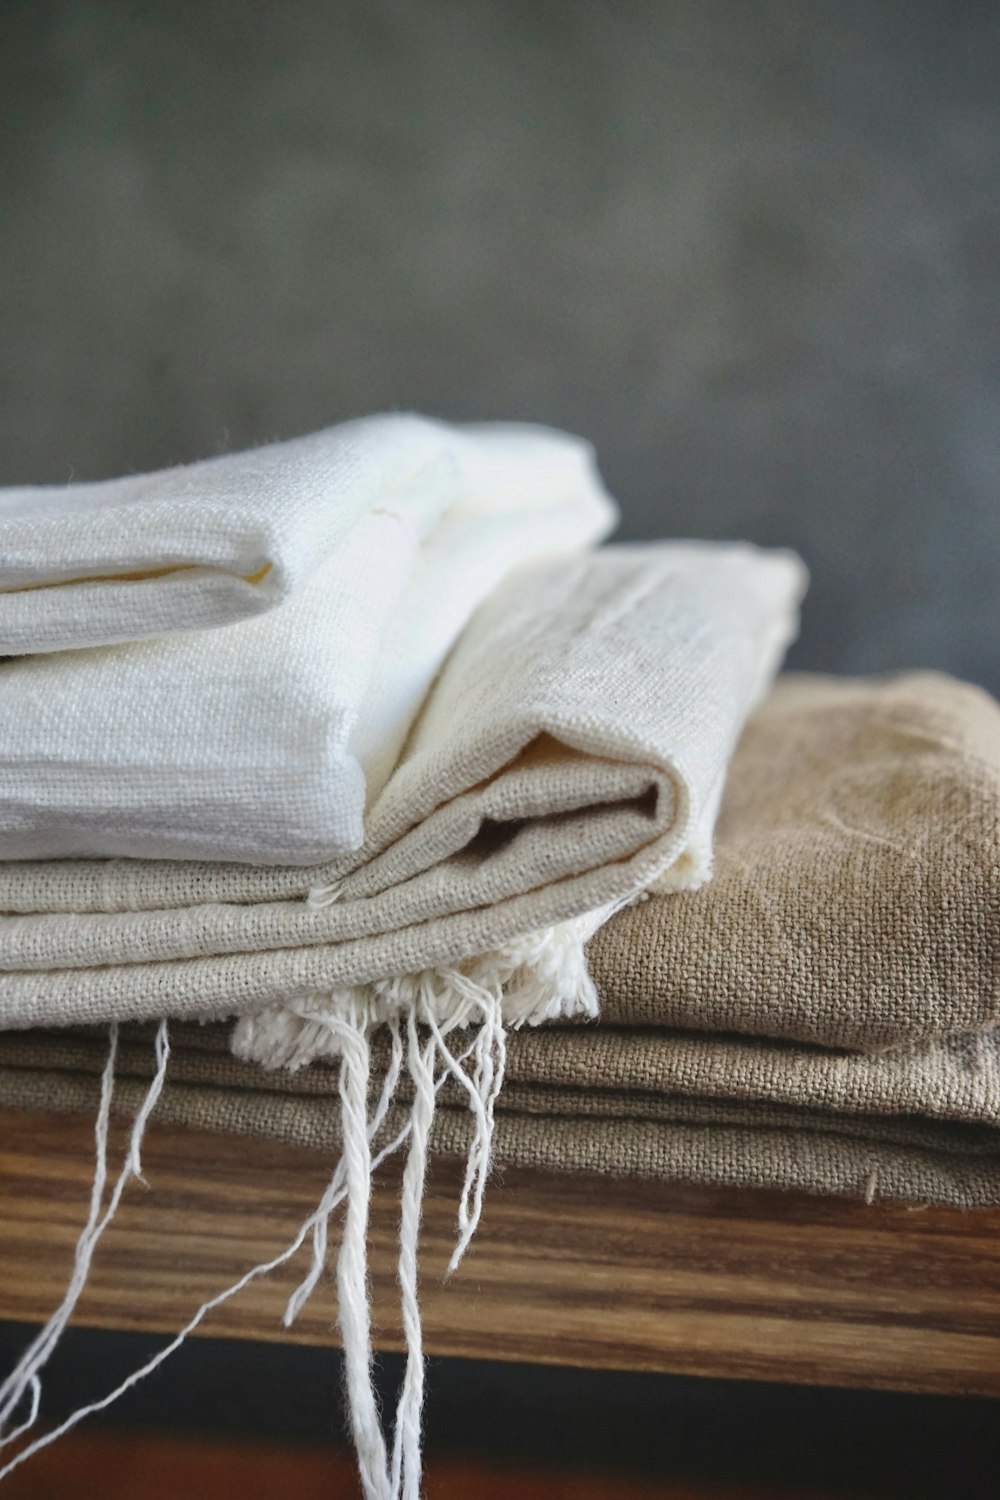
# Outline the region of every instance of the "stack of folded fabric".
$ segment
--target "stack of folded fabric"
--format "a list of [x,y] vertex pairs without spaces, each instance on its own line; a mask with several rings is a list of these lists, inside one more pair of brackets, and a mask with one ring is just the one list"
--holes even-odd
[[[496,1104],[495,1156],[505,1165],[770,1187],[971,1207],[1000,1204],[1000,707],[984,692],[939,675],[914,673],[878,681],[786,675],[751,718],[732,761],[717,832],[715,878],[698,893],[652,897],[615,915],[589,943],[590,968],[599,992],[600,1022],[520,1031],[507,1040],[507,1083]],[[230,1055],[226,1027],[179,1027],[163,1116],[203,1127],[335,1149],[340,1129],[328,1106],[337,1075],[324,1064],[297,1072],[267,1072]],[[92,1108],[106,1048],[104,1033],[90,1029],[44,1038],[34,1033],[0,1039],[0,1103],[69,1109]],[[454,1086],[444,1092],[431,1139],[443,1152],[464,1153],[469,1139],[468,1109]],[[137,1108],[149,1076],[149,1045],[137,1028],[118,1054],[124,1105]]]
[[[328,1217],[346,1199],[337,1284],[351,1414],[366,1496],[419,1495],[420,1357],[415,1248],[428,1149],[465,1158],[457,1256],[474,1231],[490,1163],[974,1205],[1000,1203],[1000,708],[983,692],[931,673],[861,681],[775,675],[795,625],[804,572],[794,557],[738,546],[680,543],[589,550],[614,520],[586,444],[538,428],[449,428],[417,418],[387,417],[153,478],[0,498],[0,651],[9,711],[0,756],[0,1106],[98,1110],[98,1136],[113,1106],[137,1121],[117,1194],[137,1171],[142,1129],[155,1104],[157,1119],[324,1147],[338,1162],[328,1192],[285,1255],[313,1234],[313,1265],[288,1311],[292,1318],[324,1271]],[[372,1164],[403,1147],[400,1280],[410,1356],[388,1455],[371,1392],[364,1242]],[[0,1434],[28,1394],[81,1284],[103,1223],[92,1209],[67,1302],[0,1392]]]
[[[164,1088],[172,1023],[234,1021],[232,1049],[255,1073],[336,1058],[341,1156],[327,1192],[295,1243],[313,1233],[314,1262],[290,1316],[322,1275],[330,1213],[346,1204],[336,1281],[351,1414],[366,1495],[418,1495],[421,1374],[415,1250],[428,1148],[460,1112],[434,1106],[448,1078],[465,1102],[459,1143],[467,1159],[456,1256],[474,1232],[498,1127],[509,1030],[597,1014],[584,945],[610,916],[646,893],[695,891],[711,876],[714,828],[730,758],[749,711],[765,696],[795,628],[804,572],[793,555],[693,542],[588,551],[615,519],[585,443],[527,427],[452,428],[414,416],[365,419],[292,443],[134,480],[0,494],[0,649],[7,710],[0,749],[0,1030],[10,1032],[2,1095],[7,1103],[69,1102],[61,1085],[39,1100],[38,1029],[50,1029],[48,1071],[66,1057],[65,1028],[98,1023],[111,1031],[97,1104],[97,1187],[65,1302],[0,1390],[0,1445],[34,1422],[10,1430],[78,1297],[97,1241],[140,1162],[141,1134],[155,1104],[165,1113],[185,1096]],[[386,1132],[407,1154],[401,1205],[400,1284],[410,1354],[389,1457],[372,1392],[364,1247],[373,1156]],[[115,1077],[130,1067],[121,1024],[156,1020],[153,1078],[136,1105],[132,1144],[106,1210],[100,1204]]]

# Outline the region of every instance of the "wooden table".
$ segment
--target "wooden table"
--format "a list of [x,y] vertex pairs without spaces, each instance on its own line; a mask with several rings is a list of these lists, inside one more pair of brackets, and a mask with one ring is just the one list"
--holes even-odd
[[[423,1231],[422,1292],[427,1350],[440,1355],[1000,1397],[1000,1211],[963,1212],[853,1203],[791,1195],[512,1172],[490,1184],[481,1230],[463,1267],[444,1285],[441,1275],[453,1242],[457,1180],[451,1168],[434,1167]],[[89,1326],[175,1333],[202,1301],[287,1244],[319,1198],[331,1165],[315,1152],[154,1126],[148,1132],[144,1161],[150,1191],[134,1183],[98,1254],[75,1321]],[[91,1120],[0,1110],[0,1318],[43,1321],[63,1294],[75,1238],[85,1218],[93,1161]],[[206,1320],[200,1331],[217,1336],[329,1344],[335,1340],[333,1292],[327,1283],[290,1333],[279,1322],[285,1300],[306,1262],[302,1251],[289,1267],[257,1282]],[[380,1348],[400,1348],[394,1279],[397,1177],[389,1171],[376,1188],[371,1235],[371,1262]]]

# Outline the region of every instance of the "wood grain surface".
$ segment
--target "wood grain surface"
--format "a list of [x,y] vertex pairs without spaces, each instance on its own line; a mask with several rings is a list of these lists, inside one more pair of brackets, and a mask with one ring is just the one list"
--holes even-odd
[[[427,1351],[444,1355],[692,1374],[1000,1396],[1000,1210],[973,1212],[857,1204],[802,1196],[512,1172],[490,1184],[483,1223],[465,1265],[445,1284],[441,1276],[453,1242],[458,1180],[451,1170],[435,1167],[426,1204],[422,1254],[422,1293]],[[153,1126],[143,1158],[150,1189],[133,1184],[99,1251],[76,1321],[89,1326],[175,1333],[202,1301],[287,1244],[319,1198],[331,1166],[317,1152]],[[92,1125],[86,1119],[0,1110],[0,1319],[44,1320],[63,1294],[75,1238],[84,1220],[93,1166]],[[291,1333],[280,1325],[285,1299],[307,1263],[304,1250],[287,1268],[257,1282],[206,1320],[201,1331],[218,1336],[321,1343],[334,1342],[335,1303],[328,1279]],[[394,1280],[397,1176],[388,1172],[377,1185],[371,1231],[371,1264],[380,1347],[400,1347]]]

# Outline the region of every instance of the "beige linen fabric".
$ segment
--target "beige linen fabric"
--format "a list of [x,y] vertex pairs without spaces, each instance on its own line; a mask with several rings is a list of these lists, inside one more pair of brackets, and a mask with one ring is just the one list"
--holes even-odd
[[[540,1113],[656,1118],[680,1108],[767,1110],[769,1118],[803,1118],[803,1112],[851,1118],[874,1119],[932,1132],[937,1120],[987,1126],[1000,1125],[1000,1029],[889,1053],[865,1055],[748,1038],[720,1037],[610,1026],[603,1023],[525,1029],[508,1036],[506,1083],[496,1107]],[[300,1071],[263,1070],[230,1054],[226,1026],[181,1024],[173,1029],[172,1081],[286,1098],[327,1098],[337,1095],[337,1069],[322,1062]],[[0,1034],[0,1068],[99,1074],[106,1059],[107,1035],[103,1029]],[[119,1073],[136,1078],[150,1077],[153,1065],[152,1030],[130,1026],[119,1044]],[[387,1048],[375,1045],[375,1061],[384,1063]],[[464,1102],[449,1085],[444,1101]]]
[[[697,887],[710,873],[713,829],[728,761],[746,715],[769,685],[794,627],[804,571],[793,556],[737,546],[665,544],[617,549],[522,569],[481,606],[451,654],[392,774],[369,813],[363,849],[318,871],[150,861],[50,861],[0,867],[0,1029],[141,1018],[245,1016],[298,1003],[328,1003],[333,991],[472,959],[632,897],[655,880],[674,888]],[[546,949],[544,986],[554,1013],[574,1007],[551,955],[565,957],[569,991],[581,984],[582,953],[576,952],[589,929],[569,927]],[[306,904],[310,885],[321,886],[327,905]]]
[[[787,676],[752,717],[735,755],[718,826],[715,880],[698,893],[656,897],[618,914],[590,943],[603,1020],[525,1030],[508,1037],[506,1086],[496,1103],[495,1153],[498,1164],[931,1201],[963,1207],[1000,1203],[1000,1017],[997,1010],[998,721],[1000,710],[985,694],[936,675],[911,674],[897,679],[857,682]],[[174,1055],[161,1117],[196,1126],[337,1149],[336,1070],[320,1063],[299,1073],[267,1072],[230,1056],[225,1026],[181,1026],[174,1031]],[[0,1035],[0,1103],[63,1109],[91,1108],[107,1042],[101,1030]],[[123,1106],[134,1108],[152,1068],[151,1033],[129,1029],[119,1051]],[[470,1141],[466,1101],[447,1087],[431,1138],[437,1149],[464,1155]]]

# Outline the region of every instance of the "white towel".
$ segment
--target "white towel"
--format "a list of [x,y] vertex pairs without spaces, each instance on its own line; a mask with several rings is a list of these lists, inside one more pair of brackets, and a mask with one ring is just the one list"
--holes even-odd
[[[529,559],[586,546],[604,535],[616,517],[585,442],[546,429],[510,426],[453,428],[415,417],[378,417],[328,430],[313,437],[154,476],[62,490],[0,493],[0,581],[22,591],[0,593],[0,650],[24,652],[112,639],[126,644],[26,656],[0,663],[4,716],[0,739],[0,861],[88,855],[228,860],[256,863],[316,864],[360,847],[366,807],[381,790],[435,675],[473,610],[507,573]],[[267,613],[220,630],[212,627],[264,609]]]
[[[589,444],[543,428],[509,425],[456,427],[415,415],[379,415],[347,423],[295,440],[154,473],[94,483],[0,490],[0,655],[33,653],[162,637],[176,632],[217,627],[258,615],[287,600],[339,549],[365,517],[390,514],[419,538],[455,504],[479,515],[596,500],[600,493]],[[611,519],[605,499],[601,506],[605,530]]]

